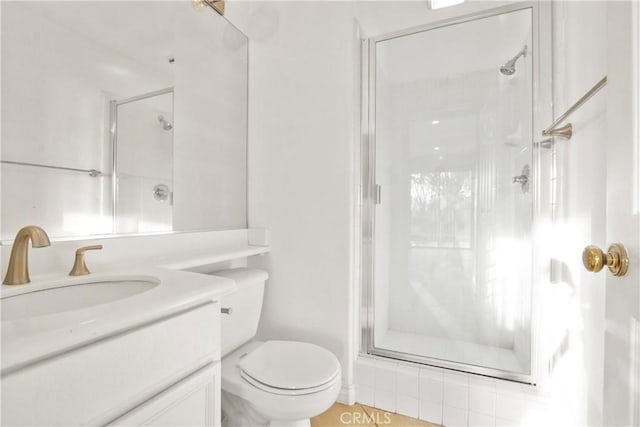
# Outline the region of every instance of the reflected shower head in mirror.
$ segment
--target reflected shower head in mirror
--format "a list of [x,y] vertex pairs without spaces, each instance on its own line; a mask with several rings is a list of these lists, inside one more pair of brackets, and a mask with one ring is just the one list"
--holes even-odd
[[515,65],[520,56],[526,57],[528,48],[526,44],[521,51],[515,56],[500,67],[500,72],[504,75],[510,76],[514,74],[516,70]]
[[163,115],[159,115],[158,117],[158,121],[162,124],[163,129],[167,131],[172,130],[173,126],[169,121],[167,121]]

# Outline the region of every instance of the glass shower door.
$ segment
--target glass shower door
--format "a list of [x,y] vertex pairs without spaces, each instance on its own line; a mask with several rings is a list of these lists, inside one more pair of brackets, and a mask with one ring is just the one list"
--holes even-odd
[[529,376],[531,365],[531,242],[535,165],[532,143],[532,10],[524,9],[379,40],[372,43],[374,121],[375,181],[379,188],[379,199],[374,209],[373,323],[371,353],[444,366],[468,365],[492,374],[491,370]]

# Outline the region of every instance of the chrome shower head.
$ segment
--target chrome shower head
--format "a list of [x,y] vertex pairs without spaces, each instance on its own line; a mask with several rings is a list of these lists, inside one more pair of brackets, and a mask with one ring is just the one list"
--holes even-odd
[[516,70],[515,67],[515,61],[512,60],[500,67],[500,72],[504,75],[505,75],[509,76],[514,74]]
[[158,117],[158,121],[161,123],[164,130],[168,131],[172,130],[173,126],[169,121],[167,121],[163,115],[159,115]]
[[500,72],[504,75],[508,76],[513,75],[516,71],[515,65],[520,56],[526,57],[528,48],[526,44],[521,51],[515,56],[500,67]]

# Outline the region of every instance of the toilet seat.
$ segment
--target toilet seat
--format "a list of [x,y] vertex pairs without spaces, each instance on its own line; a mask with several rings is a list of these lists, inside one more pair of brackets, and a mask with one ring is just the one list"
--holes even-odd
[[[281,421],[306,420],[323,412],[333,404],[341,390],[342,384],[340,371],[326,388],[313,393],[291,395],[274,393],[278,390],[268,390],[259,388],[247,380],[243,378],[239,366],[241,362],[264,343],[260,341],[250,341],[233,351],[223,358],[221,370],[221,384],[223,393],[230,398],[245,401],[262,416],[269,420],[276,420]],[[340,365],[336,359],[336,366]]]
[[241,377],[248,382],[253,386],[263,391],[273,394],[293,396],[297,396],[301,395],[310,394],[325,390],[333,385],[333,381],[314,387],[306,389],[292,389],[280,388],[267,385],[260,382],[242,372],[241,373]]
[[242,378],[254,386],[266,392],[283,395],[299,395],[315,393],[333,386],[336,378],[340,373],[340,366],[334,355],[322,347],[309,343],[290,341],[266,341],[243,357],[238,364],[238,367]]

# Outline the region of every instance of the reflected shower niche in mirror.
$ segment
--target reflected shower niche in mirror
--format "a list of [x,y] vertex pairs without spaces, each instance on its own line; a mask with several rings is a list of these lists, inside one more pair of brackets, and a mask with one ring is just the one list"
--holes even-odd
[[42,225],[53,238],[119,234],[137,234],[246,228],[247,79],[248,39],[221,16],[208,10],[195,10],[189,2],[57,2],[1,2],[2,36],[2,154],[2,240],[12,239],[16,231],[27,222]]

